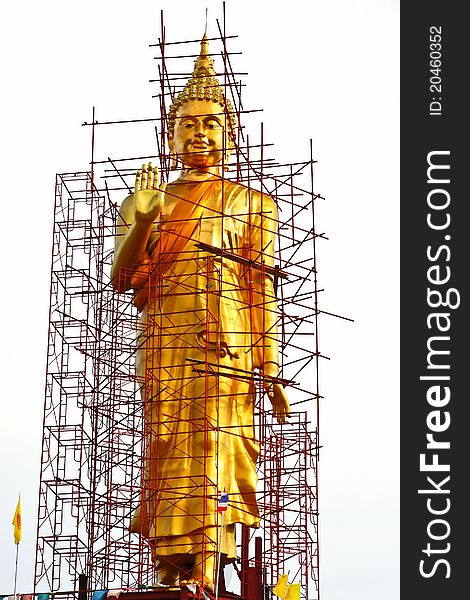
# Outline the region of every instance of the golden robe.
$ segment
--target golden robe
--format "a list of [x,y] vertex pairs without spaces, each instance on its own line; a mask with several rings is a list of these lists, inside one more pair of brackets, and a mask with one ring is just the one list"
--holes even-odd
[[[236,556],[234,533],[235,522],[258,528],[259,514],[256,500],[258,444],[253,425],[255,396],[254,369],[261,368],[266,360],[278,361],[276,327],[272,323],[272,311],[276,310],[272,278],[264,269],[274,265],[274,239],[276,228],[276,208],[270,197],[237,184],[222,180],[203,183],[176,182],[168,186],[160,225],[156,223],[147,247],[149,271],[148,282],[138,293],[145,298],[141,315],[142,333],[138,342],[137,371],[144,381],[145,457],[143,501],[133,518],[131,529],[149,538],[156,555],[187,554],[215,550],[220,522],[216,504],[222,491],[229,493],[229,503],[225,515],[221,551],[231,557]],[[203,204],[186,225],[171,219],[176,203],[187,193],[198,200],[205,194]],[[162,241],[168,233],[178,231],[179,224],[191,232],[178,253],[162,252]],[[212,248],[197,248],[196,243],[206,244]]]

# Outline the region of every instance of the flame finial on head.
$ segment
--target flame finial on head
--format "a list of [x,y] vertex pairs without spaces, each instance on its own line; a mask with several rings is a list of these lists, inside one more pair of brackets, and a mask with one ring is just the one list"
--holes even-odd
[[209,54],[209,46],[206,34],[204,34],[201,43],[200,53],[195,62],[192,76],[188,81],[183,91],[178,94],[171,105],[168,115],[168,123],[169,133],[173,135],[174,131],[176,115],[179,108],[188,101],[195,100],[205,100],[212,101],[220,105],[227,116],[227,120],[228,134],[231,141],[235,141],[236,121],[233,108],[231,102],[225,97],[221,86],[215,75],[215,71],[213,61]]

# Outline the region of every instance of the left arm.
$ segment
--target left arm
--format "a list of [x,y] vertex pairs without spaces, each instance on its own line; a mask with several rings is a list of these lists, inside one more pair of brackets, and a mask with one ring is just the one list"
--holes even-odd
[[[279,372],[278,327],[278,310],[272,275],[263,270],[252,268],[250,285],[251,303],[252,330],[255,334],[256,344],[254,349],[255,357],[255,365],[261,369],[266,378],[265,387],[273,407],[273,413],[279,423],[285,423],[290,413],[289,401],[283,387],[280,383],[273,382],[270,378],[278,378]],[[268,195],[253,192],[253,201],[254,211],[251,226],[249,245],[250,251],[250,259],[259,264],[274,268],[275,256],[275,238],[277,227],[277,210],[274,202]]]

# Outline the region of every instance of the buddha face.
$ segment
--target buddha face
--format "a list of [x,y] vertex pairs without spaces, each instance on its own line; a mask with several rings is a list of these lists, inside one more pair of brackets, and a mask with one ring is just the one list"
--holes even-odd
[[[208,100],[191,100],[182,105],[177,111],[174,130],[174,135],[169,138],[170,151],[177,155],[186,166],[204,170],[212,170],[222,163],[224,155],[224,147],[228,142],[228,136],[225,135],[226,121],[223,109],[219,104]],[[231,148],[229,147],[226,152],[226,159]]]

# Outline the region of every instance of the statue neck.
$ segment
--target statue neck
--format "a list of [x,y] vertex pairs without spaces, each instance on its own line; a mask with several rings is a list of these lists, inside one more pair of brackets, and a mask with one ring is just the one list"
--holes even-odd
[[203,170],[201,170],[194,168],[190,168],[182,169],[180,173],[179,180],[200,182],[209,179],[220,178],[220,170],[218,166],[214,166]]

